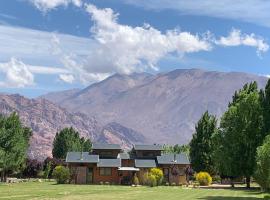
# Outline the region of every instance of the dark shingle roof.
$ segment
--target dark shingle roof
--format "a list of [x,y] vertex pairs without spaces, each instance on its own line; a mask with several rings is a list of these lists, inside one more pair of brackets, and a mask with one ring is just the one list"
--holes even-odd
[[123,160],[130,159],[130,155],[128,153],[124,152],[125,153],[120,153],[118,154],[118,158],[123,159]]
[[121,159],[99,159],[99,162],[97,164],[98,167],[121,167]]
[[98,163],[99,159],[99,156],[97,155],[90,155],[89,152],[68,152],[66,158],[66,162],[69,163]]
[[92,147],[93,150],[97,149],[97,150],[101,149],[116,150],[121,150],[121,149],[120,145],[116,144],[102,144],[94,143]]
[[[158,164],[190,164],[190,162],[186,154],[175,154],[177,155],[171,154],[164,154],[160,156],[157,156],[157,160]],[[174,160],[175,158],[175,162]]]
[[156,167],[156,163],[154,159],[148,159],[150,160],[144,159],[135,159],[135,167],[140,168],[151,168]]
[[134,150],[160,150],[158,151],[162,150],[162,146],[160,145],[134,145]]

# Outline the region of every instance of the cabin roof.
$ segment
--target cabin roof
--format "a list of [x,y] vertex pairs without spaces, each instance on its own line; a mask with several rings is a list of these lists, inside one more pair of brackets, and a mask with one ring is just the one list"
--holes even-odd
[[157,160],[158,164],[190,164],[190,163],[189,159],[187,155],[182,153],[183,154],[164,154],[160,156],[157,156]]
[[107,150],[121,150],[121,148],[119,144],[105,144],[95,143],[92,145],[92,149],[95,150],[104,150],[102,149]]
[[97,155],[92,155],[88,153],[90,152],[68,152],[66,158],[66,162],[69,163],[98,163],[99,161],[99,156]]
[[157,145],[153,144],[155,145],[134,145],[134,150],[146,150],[161,151],[162,150],[162,146],[161,145]]
[[117,158],[118,159],[99,159],[99,162],[97,163],[97,167],[121,167],[121,159]]
[[151,168],[156,167],[156,163],[154,159],[135,159],[135,167],[140,168]]

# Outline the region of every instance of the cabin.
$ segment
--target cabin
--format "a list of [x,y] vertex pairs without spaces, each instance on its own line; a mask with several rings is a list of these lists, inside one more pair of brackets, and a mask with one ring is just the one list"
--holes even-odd
[[68,152],[66,158],[66,162],[71,172],[71,183],[78,184],[100,184],[105,183],[114,184],[131,185],[135,174],[136,174],[139,179],[140,183],[143,183],[146,176],[150,169],[157,167],[163,170],[164,176],[164,181],[169,183],[182,184],[186,183],[186,173],[185,175],[186,168],[191,165],[186,154],[164,154],[162,151],[162,146],[154,144],[155,145],[134,145],[130,152],[128,153],[121,149],[120,145],[114,144],[93,144],[91,152]]

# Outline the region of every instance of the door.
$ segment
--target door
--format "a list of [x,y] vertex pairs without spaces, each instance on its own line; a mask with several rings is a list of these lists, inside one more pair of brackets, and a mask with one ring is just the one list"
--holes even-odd
[[86,184],[87,170],[87,168],[83,166],[79,166],[81,167],[77,167],[77,176],[76,183],[79,184]]
[[89,184],[93,183],[93,168],[90,168],[89,166],[88,170],[86,183]]

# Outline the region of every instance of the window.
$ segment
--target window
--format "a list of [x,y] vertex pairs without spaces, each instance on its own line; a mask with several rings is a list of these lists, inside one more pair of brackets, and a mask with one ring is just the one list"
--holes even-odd
[[100,168],[100,175],[103,176],[111,176],[112,172],[111,168]]

